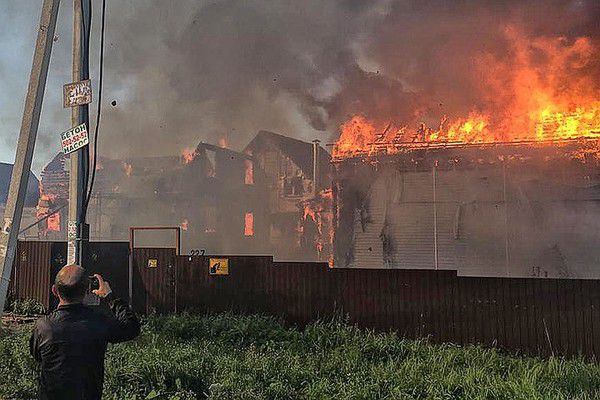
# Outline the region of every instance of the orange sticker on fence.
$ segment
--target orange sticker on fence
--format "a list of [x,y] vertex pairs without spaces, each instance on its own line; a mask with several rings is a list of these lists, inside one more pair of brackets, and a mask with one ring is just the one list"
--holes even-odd
[[209,261],[209,274],[212,275],[227,275],[229,274],[229,270],[228,259],[226,258],[210,258]]

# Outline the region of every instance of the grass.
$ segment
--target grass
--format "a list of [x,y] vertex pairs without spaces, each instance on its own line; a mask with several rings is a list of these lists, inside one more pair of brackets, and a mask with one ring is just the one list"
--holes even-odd
[[[495,350],[473,346],[433,345],[425,341],[403,340],[392,334],[379,334],[353,327],[339,321],[317,322],[301,330],[286,327],[271,317],[221,314],[205,316],[153,317],[146,321],[140,338],[134,342],[111,346],[107,355],[104,393],[106,399],[365,399],[600,399],[600,366],[583,360],[541,359],[505,355]],[[0,399],[33,398],[35,394],[35,366],[28,354],[27,341],[30,327],[23,327],[0,337]]]

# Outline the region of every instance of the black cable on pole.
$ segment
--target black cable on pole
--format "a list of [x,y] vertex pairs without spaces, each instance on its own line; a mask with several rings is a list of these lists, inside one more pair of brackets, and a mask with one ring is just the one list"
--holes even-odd
[[[81,69],[80,80],[89,79],[89,67],[90,43],[92,19],[92,7],[91,0],[80,0],[80,5],[82,14],[81,23],[81,34],[82,38],[81,45]],[[86,191],[88,186],[90,165],[90,158],[89,149],[87,146],[81,150],[81,168],[80,172],[81,176],[81,192],[79,195],[81,199],[82,205],[79,211],[78,221],[84,224],[87,211],[85,207]],[[80,116],[80,123],[89,123],[89,105],[80,106],[81,111]]]
[[105,28],[106,0],[102,0],[101,27],[100,45],[99,68],[98,101],[97,106],[96,121],[94,131],[93,158],[93,163],[91,169],[91,177],[89,181],[89,188],[83,205],[82,216],[83,216],[82,221],[85,222],[87,211],[93,188],[96,172],[98,153],[98,137],[101,115],[102,100],[103,78],[104,54]]

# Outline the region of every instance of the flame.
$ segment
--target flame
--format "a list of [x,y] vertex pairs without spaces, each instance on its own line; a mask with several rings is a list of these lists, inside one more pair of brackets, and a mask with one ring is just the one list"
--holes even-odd
[[[302,216],[297,227],[298,237],[302,237],[312,230],[305,230],[305,222],[314,223],[316,230],[314,237],[307,238],[317,252],[319,259],[321,259],[323,252],[329,253],[328,259],[332,259],[333,243],[334,234],[332,206],[333,192],[330,188],[320,192],[314,199],[308,200],[302,203]],[[324,234],[324,228],[327,228],[327,235]]]
[[194,160],[197,155],[198,155],[197,150],[198,149],[192,148],[183,148],[181,156],[184,164],[187,164]]
[[316,210],[313,209],[310,204],[306,204],[304,207],[304,210],[303,219],[306,220],[308,216],[309,217],[315,222],[317,222],[317,219],[316,214],[317,214]]
[[376,134],[377,130],[373,122],[366,120],[362,115],[355,115],[347,121],[341,126],[341,133],[334,150],[337,153],[344,154],[353,152],[358,149],[364,149],[368,148],[370,144],[374,142],[376,138]]
[[244,181],[246,185],[253,185],[254,183],[254,173],[253,162],[250,160],[245,159],[247,160],[244,160],[245,170],[245,177]]
[[189,223],[187,219],[185,219],[180,223],[179,227],[180,225],[180,227],[183,231],[187,231],[188,229],[188,227]]
[[60,212],[56,212],[56,213],[47,218],[47,230],[50,231],[55,231],[57,232],[61,230],[60,227]]
[[131,176],[132,170],[132,165],[126,162],[123,162],[122,165],[123,165],[123,169],[125,173],[127,176]]
[[[36,207],[36,217],[39,219],[46,217],[50,213],[51,209],[55,208],[53,203],[57,200],[58,196],[55,194],[42,193],[39,198],[38,203]],[[44,225],[40,225],[40,233],[45,235],[49,231],[53,231],[58,232],[61,230],[60,223],[60,212],[56,212],[56,213],[48,217],[45,222],[45,228]]]
[[225,137],[221,137],[220,139],[219,137],[218,143],[219,147],[224,148],[228,148],[228,143],[226,138]]
[[244,235],[247,236],[253,236],[254,234],[254,221],[253,214],[252,212],[249,212],[245,213],[245,218]]
[[45,193],[40,196],[40,200],[43,201],[52,202],[56,201],[57,197],[57,195],[55,194]]
[[528,141],[550,141],[600,137],[600,100],[593,74],[587,73],[591,64],[598,55],[599,51],[588,38],[583,37],[570,42],[561,37],[529,37],[513,27],[507,27],[504,34],[510,45],[510,55],[477,54],[473,56],[474,71],[480,79],[481,104],[465,115],[441,116],[438,126],[430,127],[424,123],[407,123],[401,121],[369,119],[359,114],[352,116],[340,126],[340,136],[333,149],[333,156],[338,159],[380,151],[394,152],[413,143],[430,144],[455,143],[459,144]]

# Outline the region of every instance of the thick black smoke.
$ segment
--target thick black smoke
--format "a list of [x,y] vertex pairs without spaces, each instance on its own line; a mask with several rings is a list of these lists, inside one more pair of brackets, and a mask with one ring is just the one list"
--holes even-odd
[[[512,26],[528,38],[563,36],[568,44],[580,36],[589,37],[593,45],[599,45],[600,2],[593,0],[460,1],[386,0],[314,0],[292,1],[230,0],[215,1],[181,0],[127,1],[108,2],[103,125],[100,148],[104,156],[161,155],[179,153],[185,147],[195,146],[199,140],[215,142],[224,137],[232,148],[241,148],[261,129],[276,131],[302,139],[335,140],[340,123],[358,112],[368,117],[410,124],[419,119],[434,120],[442,115],[464,115],[473,109],[484,108],[494,94],[483,85],[476,62],[482,54],[499,60],[511,57],[511,47],[504,31]],[[61,11],[59,35],[51,67],[49,94],[59,99],[60,87],[70,77],[70,2],[63,2]],[[56,101],[47,103],[43,113],[50,117],[52,135],[69,123],[69,116]],[[97,46],[100,7],[95,7],[91,78],[97,82]],[[42,146],[51,154],[58,149],[53,136],[41,135]],[[600,60],[582,70],[600,83]],[[497,85],[502,85],[503,76],[499,73]],[[18,6],[6,12],[19,12]]]
[[[198,140],[216,141],[224,136],[232,147],[241,147],[260,129],[268,129],[305,139],[335,139],[339,124],[353,114],[360,113],[370,117],[409,123],[420,118],[439,118],[442,114],[461,115],[486,104],[490,96],[477,73],[475,63],[482,54],[499,59],[511,56],[511,46],[505,34],[507,27],[516,28],[527,38],[564,36],[567,43],[581,36],[589,37],[593,44],[598,44],[600,7],[595,0],[561,1],[347,1],[324,1],[280,2],[228,0],[218,2],[178,1],[176,6],[165,2],[141,3],[131,2],[111,4],[107,64],[110,75],[112,96],[122,98],[119,106],[108,110],[109,136],[125,139],[127,152],[143,139],[148,151],[175,151]],[[587,66],[587,73],[600,77],[598,64]]]
[[[532,44],[536,39],[562,40],[565,47],[571,46],[578,37],[586,37],[595,48],[595,56],[589,57],[585,67],[568,71],[589,77],[587,90],[596,94],[596,99],[600,98],[600,26],[597,22],[600,18],[600,3],[593,0],[563,1],[480,1],[474,0],[440,1],[399,1],[390,3],[389,12],[369,33],[361,43],[365,58],[377,67],[377,74],[366,74],[361,70],[345,74],[343,89],[328,107],[331,118],[343,118],[346,114],[361,113],[376,119],[389,119],[401,124],[429,118],[431,123],[443,115],[463,116],[473,110],[490,108],[511,101],[512,92],[500,93],[514,82],[512,76],[516,69],[514,43],[507,31],[514,30],[527,45],[530,41],[533,66],[541,80],[557,78],[543,72],[549,63],[546,55],[534,48]],[[556,89],[565,88],[570,83],[566,81]],[[498,68],[498,63],[504,63],[503,69]],[[497,99],[503,93],[507,98]]]
[[144,140],[144,150],[152,152],[178,151],[201,140],[216,142],[223,137],[233,149],[243,147],[258,130],[266,129],[309,140],[316,137],[327,141],[340,116],[329,114],[349,76],[361,72],[357,65],[355,47],[363,37],[373,31],[388,10],[385,6],[376,2],[328,1],[277,2],[228,0],[216,2],[178,1],[176,6],[163,2],[125,3],[110,5],[107,63],[111,92],[106,98],[121,97],[117,107],[107,109],[107,135],[125,140],[123,151],[128,151]]

